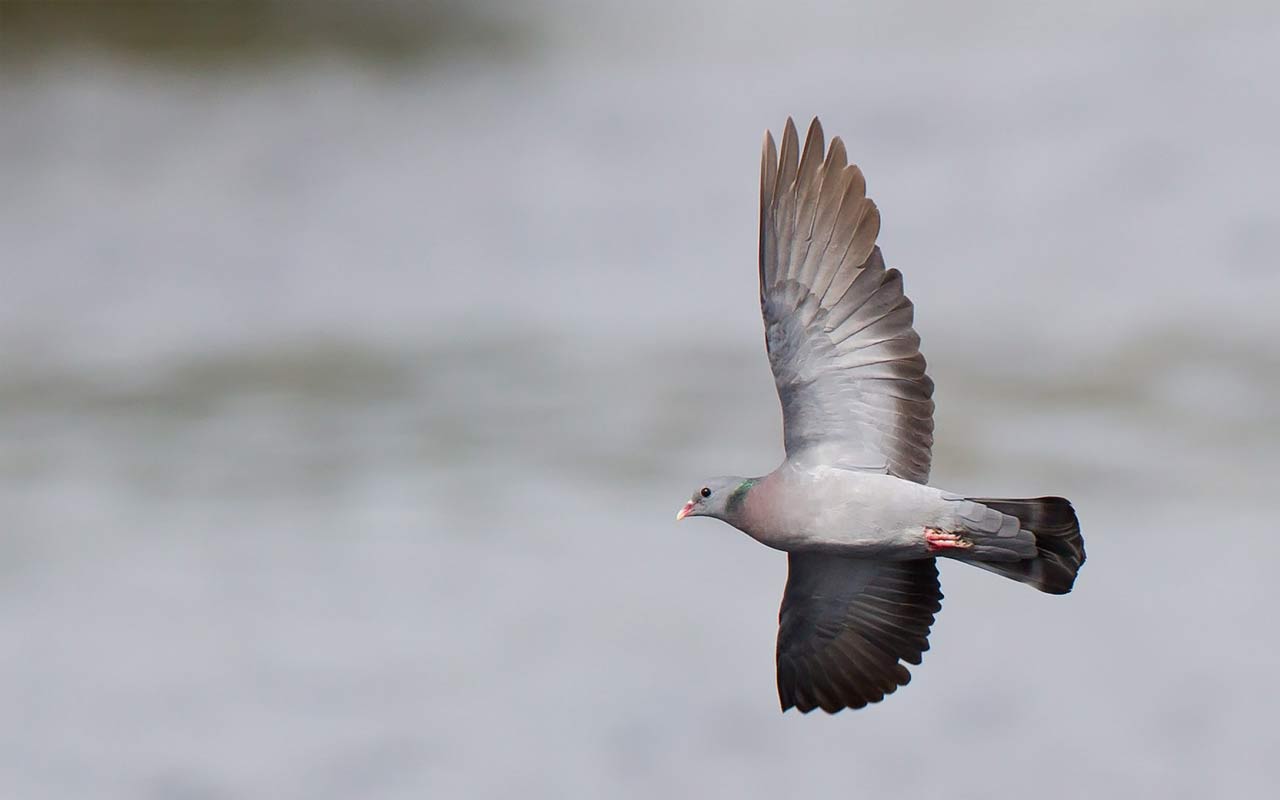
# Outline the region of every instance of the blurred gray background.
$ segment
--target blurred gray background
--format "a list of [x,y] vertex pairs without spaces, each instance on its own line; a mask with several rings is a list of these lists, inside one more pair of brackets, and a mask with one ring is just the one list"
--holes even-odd
[[[1280,153],[1280,12],[1274,3],[1078,2],[1028,9],[1021,3],[542,2],[238,3],[1,3],[0,18],[0,795],[6,798],[1003,797],[1261,797],[1277,785],[1276,478],[1280,468],[1280,220],[1275,191]],[[944,609],[913,683],[881,705],[831,718],[777,712],[772,649],[786,558],[711,520],[673,524],[672,515],[705,474],[768,472],[781,456],[780,425],[755,297],[757,156],[762,130],[816,114],[847,143],[882,211],[884,255],[904,273],[938,395],[935,484],[969,494],[1070,496],[1079,510],[1091,556],[1073,595],[1059,599],[957,564],[943,564]]]

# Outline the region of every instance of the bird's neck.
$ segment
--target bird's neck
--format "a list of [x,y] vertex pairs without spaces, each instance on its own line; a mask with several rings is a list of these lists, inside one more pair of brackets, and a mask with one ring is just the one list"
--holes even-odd
[[724,520],[763,545],[786,551],[793,538],[786,518],[787,513],[786,503],[780,502],[786,491],[784,485],[787,473],[780,469],[760,478],[745,480],[734,489],[725,509],[733,514]]
[[733,488],[725,504],[722,520],[745,531],[750,513],[748,509],[748,498],[761,482],[762,478],[744,478],[737,486]]

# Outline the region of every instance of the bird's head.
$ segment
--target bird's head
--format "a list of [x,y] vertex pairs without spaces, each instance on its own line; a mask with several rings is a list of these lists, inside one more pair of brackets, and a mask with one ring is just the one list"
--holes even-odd
[[706,516],[729,521],[735,516],[748,490],[755,484],[757,480],[733,476],[723,476],[708,479],[702,483],[689,500],[675,516],[678,521],[690,516]]

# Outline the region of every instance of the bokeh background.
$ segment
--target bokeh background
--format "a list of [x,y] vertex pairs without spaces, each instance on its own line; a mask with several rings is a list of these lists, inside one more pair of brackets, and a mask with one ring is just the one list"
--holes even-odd
[[[0,795],[7,798],[920,797],[1258,797],[1277,786],[1276,486],[1280,465],[1280,215],[1275,198],[1280,151],[1280,10],[1271,2],[875,3],[761,2],[203,2],[199,3],[0,3]],[[1091,557],[1072,596],[1052,598],[959,564],[942,565],[946,604],[913,683],[879,706],[830,718],[777,712],[772,649],[786,558],[711,520],[673,524],[673,513],[705,474],[768,472],[781,456],[780,426],[755,298],[756,171],[762,130],[816,114],[845,141],[883,212],[883,252],[904,273],[938,395],[935,483],[960,493],[1070,496],[1081,515]]]

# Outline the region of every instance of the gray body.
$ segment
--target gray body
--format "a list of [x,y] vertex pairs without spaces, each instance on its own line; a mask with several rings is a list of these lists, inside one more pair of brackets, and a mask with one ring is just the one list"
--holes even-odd
[[[1019,560],[1036,556],[1035,536],[1029,531],[1021,531],[1019,520],[964,497],[892,476],[826,465],[801,466],[788,461],[750,489],[739,512],[727,521],[764,545],[788,552],[806,551],[823,552],[852,557],[892,560],[919,559],[933,556],[924,537],[925,528],[962,533],[972,546],[946,555],[967,560]],[[805,503],[784,502],[793,497],[806,497]]]
[[927,486],[933,440],[933,392],[899,271],[887,268],[876,244],[881,219],[859,168],[848,164],[844,144],[836,137],[825,155],[821,124],[813,120],[802,154],[794,124],[788,119],[779,153],[767,133],[761,163],[759,282],[767,348],[783,413],[786,461],[763,478],[724,477],[707,480],[676,517],[709,516],[728,522],[763,544],[789,553],[789,572],[781,610],[777,651],[778,689],[782,707],[833,712],[877,702],[911,678],[901,661],[919,665],[941,598],[935,557],[956,558],[1056,595],[1070,592],[1085,555],[1074,508],[1060,496],[1025,499],[969,498]]

